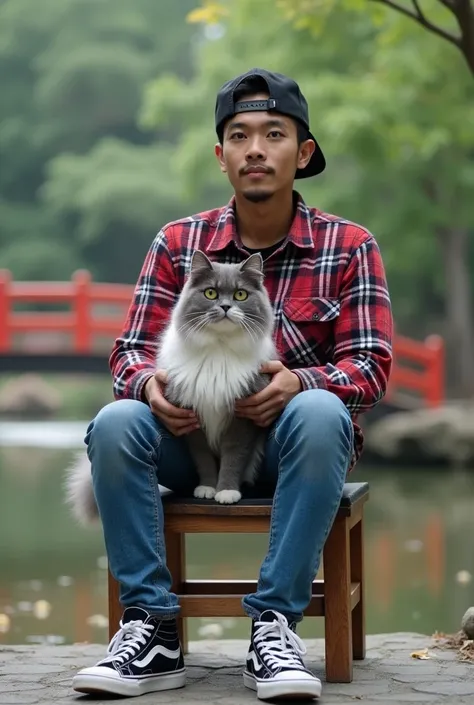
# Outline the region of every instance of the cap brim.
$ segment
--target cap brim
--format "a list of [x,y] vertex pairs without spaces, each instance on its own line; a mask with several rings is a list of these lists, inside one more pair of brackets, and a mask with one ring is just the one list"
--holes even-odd
[[326,161],[321,149],[318,144],[314,136],[309,131],[308,135],[308,139],[312,139],[315,143],[315,150],[308,165],[303,169],[296,169],[295,179],[299,179],[311,177],[320,174],[326,168]]

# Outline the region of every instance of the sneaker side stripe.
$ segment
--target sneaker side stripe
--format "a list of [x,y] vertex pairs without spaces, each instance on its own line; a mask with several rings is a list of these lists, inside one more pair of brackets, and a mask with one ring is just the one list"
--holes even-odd
[[252,660],[253,664],[253,669],[256,671],[260,671],[263,667],[261,663],[259,662],[257,657],[254,651],[249,651],[248,656],[247,655],[248,660]]
[[161,645],[157,645],[151,649],[146,656],[141,659],[136,659],[130,663],[139,667],[144,667],[148,665],[154,658],[158,653],[170,659],[175,659],[179,658],[180,654],[180,650],[179,646],[176,650],[170,650],[165,647]]

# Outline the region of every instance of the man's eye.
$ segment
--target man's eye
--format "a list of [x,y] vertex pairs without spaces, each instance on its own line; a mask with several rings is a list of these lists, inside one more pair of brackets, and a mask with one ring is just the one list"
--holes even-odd
[[230,137],[231,140],[240,140],[245,138],[245,137],[244,133],[240,132],[235,132],[237,133],[233,133]]
[[284,136],[283,135],[283,133],[277,130],[274,130],[269,133],[269,135],[272,137],[276,137],[276,138]]

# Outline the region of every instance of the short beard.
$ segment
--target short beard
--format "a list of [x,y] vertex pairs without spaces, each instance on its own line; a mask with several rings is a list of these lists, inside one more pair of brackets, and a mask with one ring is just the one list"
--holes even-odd
[[245,199],[253,203],[259,203],[264,202],[272,198],[273,194],[272,192],[266,191],[254,190],[256,191],[248,190],[249,191],[244,191],[242,195],[243,195]]

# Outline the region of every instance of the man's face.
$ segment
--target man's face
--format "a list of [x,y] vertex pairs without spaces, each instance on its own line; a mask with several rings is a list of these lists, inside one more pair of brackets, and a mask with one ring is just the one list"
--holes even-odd
[[[298,146],[296,122],[291,118],[280,114],[256,111],[240,113],[231,118],[225,125],[222,145],[216,144],[215,151],[222,171],[227,174],[236,194],[241,194],[252,203],[266,201],[278,192],[293,187],[296,168],[303,168],[308,164],[315,147],[313,140],[307,140]],[[263,100],[269,97],[264,94],[245,97],[245,100]]]

